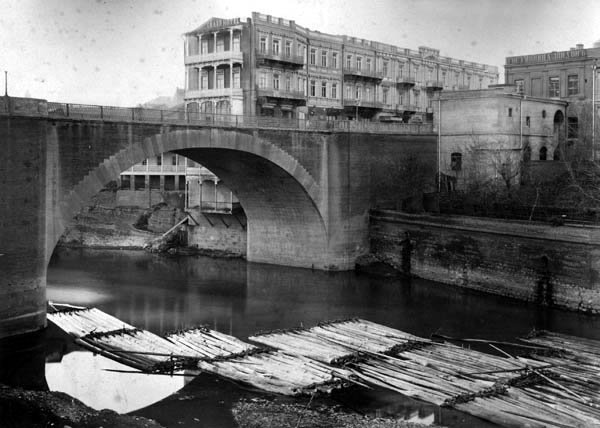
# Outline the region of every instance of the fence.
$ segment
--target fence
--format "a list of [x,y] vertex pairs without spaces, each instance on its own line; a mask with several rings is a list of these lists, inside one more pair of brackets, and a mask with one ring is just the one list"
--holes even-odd
[[281,129],[368,133],[411,134],[433,134],[433,125],[429,124],[364,121],[305,119],[275,118],[277,117],[204,113],[200,112],[187,112],[183,110],[166,110],[143,108],[132,108],[64,103],[48,102],[42,112],[39,107],[34,111],[27,109],[14,109],[8,106],[3,111],[0,107],[0,113],[27,115],[43,115],[47,112],[48,117],[55,118],[66,118],[92,120],[186,124],[201,126],[213,126],[231,128],[270,128]]

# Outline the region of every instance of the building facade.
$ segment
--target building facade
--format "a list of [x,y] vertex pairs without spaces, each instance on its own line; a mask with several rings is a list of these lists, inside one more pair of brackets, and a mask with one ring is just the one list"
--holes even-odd
[[156,204],[166,202],[186,210],[196,208],[202,212],[231,213],[239,206],[239,202],[231,190],[225,186],[219,178],[208,169],[189,159],[174,153],[166,152],[155,158],[146,159],[140,163],[133,166],[120,174],[120,188],[117,195],[117,205],[124,206],[130,205],[151,207]]
[[294,21],[253,12],[252,17],[245,20],[212,18],[196,29],[185,34],[185,59],[186,75],[185,100],[186,110],[191,113],[214,114],[256,115],[306,119],[316,115],[321,119],[370,119],[414,121],[431,119],[433,94],[443,90],[481,89],[498,82],[497,67],[440,56],[439,50],[425,47],[414,50],[343,35],[331,35],[299,26]]
[[[583,153],[585,158],[598,159],[597,135],[599,114],[598,105],[600,80],[597,68],[600,57],[600,40],[591,48],[585,48],[582,44],[565,51],[542,53],[507,57],[505,65],[505,83],[516,85],[525,96],[542,97],[564,100],[568,102],[566,119],[568,132],[566,150],[576,153]],[[595,101],[595,108],[591,107]]]
[[489,89],[449,92],[442,92],[434,103],[435,127],[439,137],[439,162],[438,166],[441,178],[440,183],[446,190],[465,189],[471,184],[490,184],[495,182],[500,185],[509,187],[521,182],[521,174],[523,167],[531,162],[545,162],[562,159],[561,147],[566,136],[565,118],[567,106],[565,101],[524,96],[513,85],[497,85]]

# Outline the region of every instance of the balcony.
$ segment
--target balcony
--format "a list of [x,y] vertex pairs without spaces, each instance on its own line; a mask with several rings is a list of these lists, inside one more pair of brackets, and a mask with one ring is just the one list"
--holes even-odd
[[348,76],[350,77],[368,79],[379,80],[383,80],[383,73],[378,71],[353,68],[347,68],[343,70],[344,77]]
[[427,80],[425,86],[427,90],[434,90],[432,91],[442,90],[444,86],[443,82],[438,80]]
[[194,64],[213,63],[224,62],[228,62],[243,63],[243,52],[239,51],[223,51],[221,52],[217,52],[194,55],[186,55],[184,59],[185,65]]
[[398,85],[413,86],[414,86],[416,82],[414,77],[406,76],[400,76],[396,78],[396,82]]
[[381,102],[377,101],[355,100],[350,99],[346,99],[344,100],[343,101],[343,106],[346,107],[352,107],[356,108],[357,106],[360,108],[364,108],[383,109],[385,105]]
[[243,96],[243,90],[240,88],[219,88],[215,89],[207,89],[191,90],[187,90],[186,89],[184,99],[198,98],[223,97],[238,96]]
[[396,107],[396,111],[402,112],[407,111],[414,112],[418,110],[418,108],[416,105],[404,104],[396,104],[395,109]]
[[279,63],[285,65],[297,66],[302,67],[304,64],[304,58],[298,55],[294,55],[276,54],[256,51],[256,55],[257,61],[264,63],[268,62],[272,62]]
[[270,88],[259,88],[257,91],[257,96],[262,97],[267,97],[285,99],[289,99],[304,100],[307,98],[302,91],[286,90],[277,90]]

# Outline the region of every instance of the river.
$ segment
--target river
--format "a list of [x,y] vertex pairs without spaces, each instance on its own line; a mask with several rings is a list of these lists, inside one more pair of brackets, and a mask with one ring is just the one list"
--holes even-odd
[[[419,279],[383,278],[349,272],[327,272],[251,263],[238,259],[216,259],[204,257],[166,257],[137,251],[56,249],[49,266],[47,296],[49,300],[96,307],[131,324],[160,334],[187,327],[205,325],[244,340],[257,331],[313,325],[321,321],[352,317],[360,317],[425,337],[438,333],[450,336],[512,341],[536,328],[600,339],[600,318],[553,309],[541,308],[506,298],[488,295]],[[231,409],[237,399],[264,396],[212,376],[203,375],[192,381],[186,377],[151,376],[109,372],[104,369],[127,369],[101,357],[73,349],[57,334],[52,334],[54,343],[46,364],[46,378],[51,389],[67,392],[94,408],[107,408],[153,418],[167,427],[235,427]],[[389,392],[377,390],[367,392],[354,390],[349,393],[336,394],[333,399],[344,407],[368,414],[449,426],[488,426],[481,421],[456,412],[417,402]]]

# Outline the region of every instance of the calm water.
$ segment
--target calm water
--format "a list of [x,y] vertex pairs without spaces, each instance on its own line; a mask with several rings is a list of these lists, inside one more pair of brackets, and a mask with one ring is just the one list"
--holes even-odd
[[[555,310],[541,310],[509,299],[479,294],[419,279],[383,279],[349,272],[333,273],[250,263],[240,260],[229,260],[198,257],[170,258],[133,251],[65,250],[56,250],[48,270],[48,300],[94,306],[133,325],[161,334],[177,329],[200,325],[206,325],[244,340],[257,331],[311,325],[324,320],[352,317],[360,317],[426,337],[435,332],[451,336],[511,340],[526,334],[535,327],[600,339],[600,318]],[[233,402],[242,397],[253,397],[261,395],[211,376],[203,375],[193,381],[184,377],[134,375],[104,371],[116,368],[131,370],[103,358],[72,349],[63,338],[52,332],[53,350],[47,358],[46,377],[50,388],[67,392],[95,408],[109,408],[154,418],[165,426],[180,427],[235,427],[230,410]],[[348,408],[372,415],[385,415],[427,423],[435,422],[450,426],[487,426],[482,422],[455,412],[416,402],[386,391],[354,391],[334,395],[332,399]]]

